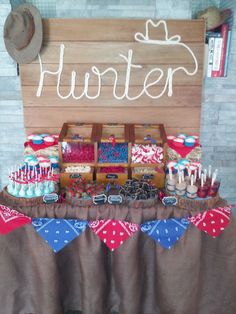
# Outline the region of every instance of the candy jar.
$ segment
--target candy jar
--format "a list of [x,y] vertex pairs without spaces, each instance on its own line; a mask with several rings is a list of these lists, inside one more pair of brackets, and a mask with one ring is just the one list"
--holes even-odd
[[172,172],[172,170],[170,166],[169,168],[169,175],[167,177],[166,184],[166,188],[168,191],[174,193],[172,192],[176,192],[175,191],[176,180]]
[[183,172],[178,171],[178,182],[176,184],[176,195],[180,196],[184,196],[186,192],[186,187],[187,187],[186,183],[183,179]]
[[208,188],[209,188],[207,184],[204,184],[204,176],[205,175],[201,174],[201,183],[198,188],[198,192],[197,193],[198,197],[202,198],[206,198],[208,194]]
[[208,196],[215,197],[217,195],[220,185],[220,180],[216,180],[217,176],[217,171],[215,171],[212,176],[211,184],[210,185],[208,191]]
[[197,194],[198,188],[195,184],[194,186],[194,178],[192,174],[191,176],[190,183],[191,184],[187,185],[187,197],[192,199],[197,197]]

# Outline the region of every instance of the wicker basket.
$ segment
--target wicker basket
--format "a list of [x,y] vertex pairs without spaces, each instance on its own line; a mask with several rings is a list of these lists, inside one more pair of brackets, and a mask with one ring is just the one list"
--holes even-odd
[[66,202],[72,206],[76,206],[83,207],[91,206],[93,203],[92,197],[91,199],[84,199],[76,197],[73,197],[66,195]]
[[185,197],[174,195],[166,191],[165,190],[165,194],[168,196],[174,196],[178,199],[178,203],[177,206],[184,209],[195,210],[193,209],[205,210],[209,209],[214,208],[217,203],[220,199],[220,197],[218,193],[215,197],[211,197],[206,199],[192,199]]
[[4,187],[3,191],[3,195],[2,193],[4,199],[9,205],[16,206],[29,206],[41,204],[43,203],[43,198],[41,195],[40,197],[26,198],[16,197],[8,193],[8,192],[6,187]]

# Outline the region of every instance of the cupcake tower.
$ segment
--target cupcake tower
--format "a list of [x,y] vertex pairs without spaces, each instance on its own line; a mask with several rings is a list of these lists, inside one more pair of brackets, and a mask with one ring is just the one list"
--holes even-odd
[[52,167],[30,166],[25,163],[24,165],[19,167],[15,166],[15,169],[11,169],[9,172],[9,183],[7,187],[8,193],[16,197],[21,198],[30,198],[39,197],[51,193],[55,191],[55,185],[58,179],[58,175],[54,174]]
[[218,172],[217,168],[212,174],[212,167],[210,166],[206,169],[203,170],[201,164],[197,169],[192,170],[189,165],[185,170],[180,170],[180,167],[175,175],[173,172],[173,168],[169,166],[169,172],[166,178],[166,183],[165,185],[168,192],[176,194],[178,196],[186,196],[191,199],[197,198],[215,197],[219,191],[220,182],[217,178]]

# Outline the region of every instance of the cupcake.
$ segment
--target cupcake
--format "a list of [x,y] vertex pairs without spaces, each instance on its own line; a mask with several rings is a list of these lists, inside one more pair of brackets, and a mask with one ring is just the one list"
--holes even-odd
[[39,163],[40,167],[45,168],[49,168],[51,165],[51,163],[49,159],[45,158],[45,159],[40,161]]
[[177,137],[170,135],[168,137],[167,135],[167,140],[170,141],[171,141]]
[[27,136],[28,141],[32,141],[32,140],[35,135],[36,134],[31,134]]
[[39,162],[44,161],[46,157],[44,156],[37,156],[37,158]]
[[194,146],[196,141],[194,137],[192,136],[188,136],[190,137],[186,137],[184,141],[184,145],[187,147],[193,147]]
[[35,159],[36,158],[32,155],[27,155],[27,157],[26,155],[24,159],[27,164],[30,160]]
[[35,135],[32,137],[32,141],[34,145],[35,144],[38,145],[43,143],[43,137],[39,135]]
[[58,157],[55,157],[51,156],[53,157],[48,157],[51,163],[52,168],[58,168],[59,166],[58,161],[59,163]]
[[29,161],[27,162],[30,167],[35,167],[39,165],[37,164],[39,164],[37,159],[29,159],[31,160],[27,160]]
[[190,164],[190,161],[187,159],[182,158],[182,160],[181,158],[178,162],[178,164],[185,166],[185,167]]
[[45,136],[44,139],[45,146],[46,145],[50,146],[54,144],[55,140],[52,136]]
[[184,139],[182,138],[176,137],[178,138],[173,139],[173,142],[174,146],[182,148],[183,146],[184,148]]
[[188,136],[185,134],[178,134],[177,137],[179,138],[184,139]]

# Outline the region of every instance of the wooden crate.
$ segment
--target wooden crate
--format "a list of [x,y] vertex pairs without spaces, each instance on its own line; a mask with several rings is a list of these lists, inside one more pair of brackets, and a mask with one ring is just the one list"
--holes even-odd
[[123,185],[126,181],[128,178],[128,170],[126,167],[124,173],[119,172],[105,173],[101,172],[101,168],[99,166],[96,171],[96,181],[99,183],[108,183],[112,182],[116,183],[120,185]]
[[[64,123],[59,136],[59,150],[60,166],[62,167],[71,165],[84,164],[92,166],[96,165],[97,159],[97,142],[100,141],[101,135],[101,124],[83,123]],[[86,148],[91,154],[90,158],[82,160],[78,153],[83,150],[82,149],[86,151]]]
[[[165,182],[165,172],[163,167],[161,168],[157,168],[159,169],[155,171],[154,168],[149,172],[150,171],[143,173],[136,173],[135,171],[137,167],[133,167],[132,169],[131,167],[131,176],[133,179],[137,179],[139,180],[143,179],[147,180],[158,188],[164,188]],[[146,166],[145,167],[146,169]]]
[[[102,133],[100,142],[98,145],[98,162],[99,166],[106,166],[110,165],[115,166],[128,166],[130,158],[129,151],[130,134],[132,133],[132,124],[103,124],[101,133]],[[102,160],[102,154],[106,155],[106,150],[112,152],[110,151],[114,151],[114,157],[117,153],[117,158],[115,157],[111,159],[109,156],[106,156],[107,159]],[[127,149],[127,156],[121,156],[126,158],[121,158],[119,153],[123,150],[121,148]]]
[[147,167],[160,166],[160,163],[156,162],[157,163],[141,162],[135,162],[132,160],[132,156],[133,152],[132,149],[134,144],[142,145],[143,146],[148,148],[148,146],[152,145],[152,144],[157,146],[163,148],[163,159],[162,163],[165,164],[166,160],[167,138],[165,129],[163,124],[134,124],[134,127],[130,129],[134,132],[130,135],[131,142],[130,147],[130,163],[132,167],[143,166]]
[[69,186],[73,179],[80,179],[80,178],[84,179],[89,182],[94,180],[94,167],[91,167],[91,171],[86,173],[80,172],[82,173],[76,172],[70,172],[72,173],[65,172],[65,167],[63,167],[60,174],[60,184],[61,188],[63,188],[67,186]]

